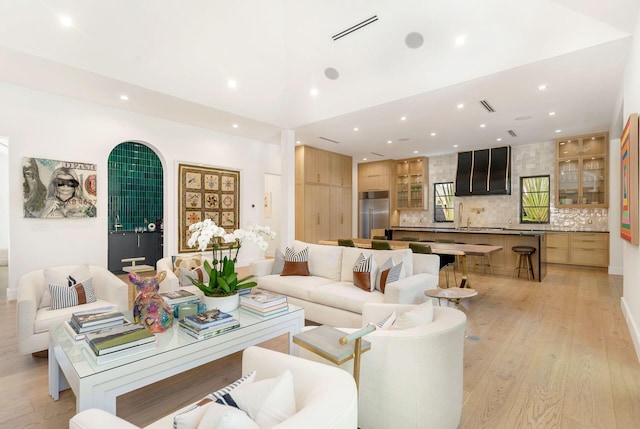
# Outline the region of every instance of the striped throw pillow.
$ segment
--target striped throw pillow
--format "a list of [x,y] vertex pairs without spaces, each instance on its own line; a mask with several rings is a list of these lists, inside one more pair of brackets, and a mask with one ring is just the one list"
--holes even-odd
[[286,246],[284,257],[285,261],[284,266],[280,275],[285,276],[297,275],[302,276],[310,276],[308,265],[308,253],[309,249],[308,247],[298,252],[297,252],[292,248]]
[[390,328],[394,323],[397,317],[396,313],[395,311],[391,312],[388,316],[381,320],[376,323],[372,322],[369,322],[368,326],[375,325],[377,329],[381,330]]
[[366,291],[370,292],[374,290],[375,286],[375,274],[377,267],[375,261],[372,256],[367,257],[361,252],[353,267],[353,281],[354,285]]
[[384,293],[387,284],[394,282],[399,280],[402,268],[402,261],[396,265],[394,265],[392,258],[389,258],[383,265],[380,269],[377,276],[376,281],[375,288],[379,290]]
[[51,301],[50,310],[55,310],[79,305],[89,303],[96,302],[96,298],[92,284],[93,278],[89,278],[86,280],[79,283],[74,281],[68,286],[62,286],[54,284],[49,284],[49,289],[51,296]]

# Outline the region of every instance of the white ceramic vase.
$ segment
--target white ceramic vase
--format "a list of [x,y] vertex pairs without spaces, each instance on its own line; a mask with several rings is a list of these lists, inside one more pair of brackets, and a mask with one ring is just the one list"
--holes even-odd
[[218,297],[212,297],[204,296],[204,302],[208,310],[216,308],[223,312],[229,312],[235,310],[239,307],[240,301],[240,296],[237,292],[234,295]]

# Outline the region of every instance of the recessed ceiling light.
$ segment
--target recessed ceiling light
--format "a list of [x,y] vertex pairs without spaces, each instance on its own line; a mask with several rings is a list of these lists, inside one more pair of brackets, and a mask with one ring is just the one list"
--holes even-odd
[[234,124],[236,123],[232,124],[233,129],[234,128],[238,128],[238,124]]
[[547,89],[547,86],[544,84],[542,84],[538,86],[538,90],[543,91]]
[[408,118],[406,116],[402,116],[400,119],[402,121],[404,121]]
[[316,97],[319,93],[318,89],[314,88],[313,87],[310,91],[310,95],[313,97]]
[[437,133],[433,132],[429,135],[434,136],[436,136],[436,134]]
[[466,35],[462,34],[464,35],[458,35],[460,36],[456,37],[455,42],[456,46],[460,46],[464,44],[466,40]]
[[551,116],[555,116],[556,112],[552,112],[554,111],[551,112],[550,111],[548,115]]
[[297,140],[296,143],[296,144],[300,145],[298,144],[301,144],[301,141],[299,140]]
[[480,124],[480,128],[485,128],[486,126],[486,124]]
[[419,152],[416,150],[414,150],[413,153],[416,154]]
[[456,144],[452,146],[454,147],[455,148],[456,148],[460,145]]
[[559,133],[563,131],[561,129],[557,129],[556,131],[555,129],[555,133]]
[[460,109],[464,108],[464,104],[463,103],[459,103],[457,106],[458,109]]
[[363,161],[367,161],[367,158],[363,158]]
[[392,140],[388,140],[387,142],[388,144],[392,144]]
[[498,142],[503,140],[501,139],[503,138],[497,138],[496,141],[498,141]]
[[590,138],[593,140],[595,140],[595,137]]
[[128,96],[123,94],[123,95],[120,96],[120,99],[124,101],[130,100],[129,99],[129,97]]
[[354,127],[354,129],[352,129],[356,132],[360,130],[359,129],[358,127]]
[[233,79],[229,79],[227,83],[227,86],[232,89],[235,89],[237,86],[237,84],[235,80]]
[[65,27],[69,28],[73,26],[73,21],[71,17],[66,15],[62,15],[59,17],[59,21],[62,26]]

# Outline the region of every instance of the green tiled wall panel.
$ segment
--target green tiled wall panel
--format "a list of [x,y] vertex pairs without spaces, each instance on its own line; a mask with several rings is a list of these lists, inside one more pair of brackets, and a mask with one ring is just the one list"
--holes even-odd
[[115,216],[119,215],[123,230],[131,230],[135,228],[145,226],[144,219],[153,222],[162,218],[163,208],[163,170],[160,160],[152,150],[143,144],[135,142],[124,142],[115,147],[109,155],[108,166],[109,229],[114,230]]

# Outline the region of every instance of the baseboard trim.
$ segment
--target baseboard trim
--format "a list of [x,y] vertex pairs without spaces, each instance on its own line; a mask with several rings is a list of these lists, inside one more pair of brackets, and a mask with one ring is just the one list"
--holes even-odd
[[626,302],[625,297],[621,297],[621,309],[624,317],[627,324],[628,328],[636,353],[636,357],[640,362],[640,331],[638,328],[638,326],[631,313]]
[[608,274],[613,275],[623,275],[623,267],[621,266],[615,266],[609,265],[608,270]]

